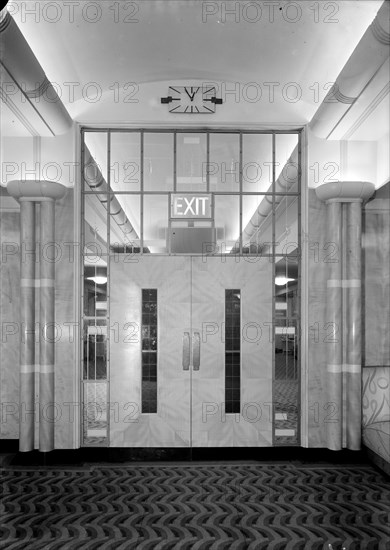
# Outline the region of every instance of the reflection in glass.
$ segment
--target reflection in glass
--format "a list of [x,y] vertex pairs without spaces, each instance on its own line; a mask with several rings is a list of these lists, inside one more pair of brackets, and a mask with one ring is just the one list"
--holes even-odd
[[275,254],[282,254],[285,256],[298,253],[298,204],[299,200],[298,196],[289,195],[285,196],[276,196],[278,205],[275,209]]
[[229,253],[235,245],[239,239],[240,234],[239,211],[239,196],[231,195],[215,195],[214,199],[215,203],[215,224],[217,235],[217,244],[219,253]]
[[95,191],[98,193],[103,192],[103,193],[107,192],[107,156],[108,140],[106,132],[86,132],[84,135],[84,156],[83,160],[84,168],[84,187],[85,191]]
[[107,325],[105,319],[97,319],[93,320],[89,319],[84,321],[83,341],[83,378],[86,380],[105,380],[107,377]]
[[106,207],[107,201],[107,195],[103,195],[87,194],[84,197],[84,253],[88,254],[89,253],[100,255],[107,253],[107,211]]
[[84,315],[87,317],[102,317],[106,316],[107,308],[107,266],[104,259],[99,260],[99,262],[88,262],[88,257],[85,258],[84,273]]
[[140,190],[141,158],[141,141],[139,132],[111,132],[111,139],[110,162],[110,186],[113,191],[130,192]]
[[283,257],[276,257],[275,266],[275,316],[278,318],[298,318],[299,314],[298,278],[299,274],[299,260],[297,256],[293,254]]
[[118,194],[114,199],[110,201],[110,250],[113,251],[121,252],[139,249],[140,245],[141,225],[140,219],[141,205],[140,195],[134,195]]
[[243,134],[243,156],[242,160],[243,188],[243,192],[268,192],[272,191],[272,134]]
[[168,195],[144,195],[144,246],[152,253],[162,253],[167,252],[167,239],[168,217]]
[[263,242],[271,242],[271,217],[269,214],[269,196],[255,195],[242,196],[242,225],[243,229],[242,233],[243,247],[244,252],[252,254],[261,254],[263,247]]
[[275,377],[273,385],[274,415],[275,442],[279,445],[294,445],[298,444],[299,416],[299,393],[298,350],[298,342],[296,321],[284,319],[276,320],[275,333]]
[[106,382],[84,382],[83,387],[83,445],[97,446],[106,445],[108,442],[108,426],[107,403],[107,389],[108,387]]
[[174,167],[173,152],[174,137],[172,133],[144,133],[144,162],[143,166],[144,188],[145,191],[173,191],[173,169]]
[[241,293],[239,289],[226,289],[225,292],[225,413],[240,413],[241,402],[240,399],[240,389],[241,335]]
[[276,134],[275,139],[275,169],[276,181],[275,192],[298,192],[298,156],[297,152],[298,142],[298,134]]
[[210,190],[215,191],[232,191],[239,192],[240,169],[239,134],[229,134],[223,133],[210,135],[210,149],[208,169],[210,182]]
[[143,289],[142,292],[142,413],[157,413],[157,408],[157,322],[157,289]]
[[207,138],[205,133],[177,133],[177,156],[176,160],[177,174],[177,190],[184,191],[206,191],[207,187],[207,180],[206,176],[207,168]]

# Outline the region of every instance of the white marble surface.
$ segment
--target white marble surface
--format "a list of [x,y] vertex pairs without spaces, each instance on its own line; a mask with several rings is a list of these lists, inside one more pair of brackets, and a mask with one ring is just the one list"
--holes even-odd
[[[160,257],[142,256],[133,263],[126,263],[126,255],[120,255],[117,262],[111,260],[110,307],[110,326],[117,326],[116,334],[111,330],[110,351],[110,445],[114,447],[180,447],[189,445],[190,401],[190,371],[183,371],[182,362],[182,340],[183,332],[190,329],[190,266],[188,258]],[[141,414],[141,309],[143,288],[157,289],[158,301],[158,413]]]
[[309,447],[326,447],[326,421],[327,410],[323,408],[327,406],[326,387],[327,353],[327,340],[331,331],[325,327],[327,322],[326,313],[327,278],[327,263],[328,255],[332,250],[326,249],[327,243],[327,221],[326,204],[317,198],[314,190],[309,190],[309,287],[308,291],[309,303],[309,324],[307,328],[309,336],[308,355],[308,389],[309,393],[308,400],[309,404],[308,421]]
[[[188,446],[191,439],[194,446],[272,446],[272,344],[270,340],[268,323],[272,321],[271,278],[272,270],[269,261],[260,259],[252,264],[242,259],[229,258],[224,264],[219,258],[183,258],[146,256],[131,265],[120,261],[111,263],[111,323],[117,323],[121,337],[115,341],[111,338],[110,353],[110,446]],[[262,334],[256,342],[242,339],[242,405],[252,403],[251,407],[245,408],[246,415],[224,414],[224,350],[225,288],[240,288],[242,293],[242,324],[253,323],[262,328]],[[141,288],[157,288],[159,329],[158,346],[158,414],[141,414],[141,344],[139,338],[127,343],[120,328],[131,322],[137,328],[141,323]],[[200,367],[198,371],[184,371],[182,365],[182,339],[184,331],[199,332],[202,338]],[[214,329],[214,335],[205,337],[205,324]]]
[[390,183],[385,186],[377,191],[375,199],[365,205],[363,213],[363,232],[362,239],[363,245],[362,256],[364,281],[363,292],[363,330],[364,334],[363,345],[363,366],[390,366],[390,318],[389,314],[390,308]]
[[64,244],[74,242],[73,189],[68,189],[66,196],[56,202],[55,215],[55,240],[62,252],[61,258],[55,264],[55,314],[56,326],[61,329],[60,337],[55,345],[55,401],[58,407],[59,414],[55,424],[55,449],[66,449],[73,448],[75,444],[75,420],[72,414],[74,410],[72,403],[80,401],[76,390],[81,368],[75,364],[75,341],[73,337],[73,330],[67,323],[74,324],[80,322],[75,318],[74,305],[74,288],[75,266],[78,259],[70,256],[69,247]]
[[0,276],[1,276],[1,298],[0,317],[2,329],[2,337],[0,341],[0,396],[4,414],[0,426],[0,437],[4,439],[17,439],[19,435],[19,372],[20,350],[20,262],[19,247],[20,233],[19,212],[10,212],[2,211],[0,217],[0,229],[1,249],[4,253],[7,247],[9,253],[2,256]]

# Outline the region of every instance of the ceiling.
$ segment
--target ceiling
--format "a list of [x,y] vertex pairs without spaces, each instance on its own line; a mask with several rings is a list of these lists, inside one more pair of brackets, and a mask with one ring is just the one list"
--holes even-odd
[[268,2],[204,2],[200,0],[139,0],[135,2],[55,2],[43,0],[35,3],[36,13],[26,12],[26,0],[11,0],[8,8],[73,118],[82,123],[103,123],[107,124],[153,122],[175,124],[179,122],[203,124],[210,121],[210,115],[179,116],[172,123],[172,115],[159,99],[167,93],[169,84],[215,82],[224,103],[212,117],[212,123],[301,125],[309,122],[326,94],[328,83],[335,80],[382,4],[382,0],[342,0],[329,2],[289,1]]

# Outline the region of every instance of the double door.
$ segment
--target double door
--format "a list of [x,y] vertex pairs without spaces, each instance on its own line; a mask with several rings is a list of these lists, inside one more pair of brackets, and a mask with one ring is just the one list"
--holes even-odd
[[114,257],[110,265],[110,325],[117,327],[110,339],[110,386],[109,390],[110,428],[110,446],[117,447],[200,447],[272,446],[272,265],[267,258],[144,255],[137,258]]

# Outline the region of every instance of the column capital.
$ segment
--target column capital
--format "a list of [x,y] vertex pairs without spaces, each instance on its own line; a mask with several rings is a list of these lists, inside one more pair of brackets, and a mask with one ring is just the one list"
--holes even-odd
[[316,196],[327,203],[332,202],[362,202],[367,200],[372,196],[375,191],[375,187],[373,183],[360,181],[336,181],[323,184],[315,188]]
[[64,197],[67,191],[67,187],[57,182],[41,180],[13,180],[8,182],[7,187],[8,192],[11,196],[20,201],[26,200],[31,201],[39,202],[47,200],[56,200]]

